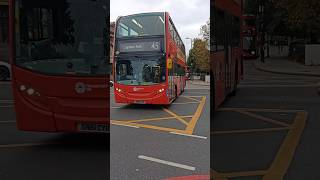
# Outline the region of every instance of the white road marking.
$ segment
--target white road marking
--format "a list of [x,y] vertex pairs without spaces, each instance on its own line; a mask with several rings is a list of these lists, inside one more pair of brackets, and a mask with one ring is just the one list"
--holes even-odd
[[0,82],[0,85],[11,85],[11,82]]
[[0,104],[14,104],[14,102],[1,102],[0,100]]
[[188,170],[195,171],[196,168],[191,166],[181,164],[173,162],[163,160],[155,158],[149,157],[143,155],[139,155],[138,158],[141,159],[150,161],[162,164],[165,164],[166,165],[175,167]]
[[181,133],[175,132],[169,132],[172,134],[186,136],[190,137],[203,139],[207,139],[207,137],[203,136],[193,135]]
[[118,109],[123,107],[111,107],[111,109]]
[[270,88],[285,87],[289,87],[287,88],[291,87],[293,88],[298,87],[296,88],[301,87],[316,87],[318,86],[314,84],[298,85],[273,85],[275,84],[271,85],[264,85],[260,84],[252,85],[254,84],[250,85],[246,84],[241,84],[237,86],[240,87],[250,87],[265,88]]
[[10,108],[15,106],[12,105],[8,105],[6,106],[0,105],[0,108]]
[[13,100],[0,100],[0,103],[13,103],[15,101]]
[[30,143],[14,144],[8,144],[0,145],[0,148],[16,148],[23,147],[36,146],[40,146],[53,145],[62,144],[57,142],[53,142],[51,143]]
[[13,101],[15,99],[0,99],[0,101]]
[[0,121],[0,123],[16,123],[16,121]]

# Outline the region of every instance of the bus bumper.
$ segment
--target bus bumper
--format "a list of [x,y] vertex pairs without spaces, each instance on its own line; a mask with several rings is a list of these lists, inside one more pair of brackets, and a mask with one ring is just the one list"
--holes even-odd
[[136,95],[128,93],[116,92],[115,90],[115,101],[116,103],[133,104],[149,104],[162,105],[166,105],[170,104],[169,98],[167,97],[165,92],[153,95],[154,96],[147,94],[138,94]]

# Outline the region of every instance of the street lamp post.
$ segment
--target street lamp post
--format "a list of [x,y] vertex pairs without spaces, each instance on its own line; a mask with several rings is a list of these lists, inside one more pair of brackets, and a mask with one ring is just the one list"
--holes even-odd
[[191,42],[191,50],[193,47],[193,39],[188,37],[184,39],[189,39]]
[[260,35],[260,56],[261,56],[260,58],[261,62],[265,63],[264,50],[265,38],[264,25],[264,21],[265,5],[265,0],[258,0],[258,7],[259,5],[258,9],[259,25],[259,29],[261,34]]

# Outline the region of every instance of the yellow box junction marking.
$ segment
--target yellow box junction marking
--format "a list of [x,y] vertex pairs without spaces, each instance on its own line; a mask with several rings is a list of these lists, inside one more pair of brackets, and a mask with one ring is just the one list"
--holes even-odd
[[188,122],[178,115],[166,108],[162,108],[164,111],[171,115],[176,119],[183,123],[183,124],[188,125]]
[[302,134],[306,123],[307,113],[308,112],[298,112],[294,122],[292,125],[293,128],[289,131],[277,154],[276,157],[268,171],[268,172],[269,173],[264,176],[263,180],[282,180],[285,175],[294,156],[295,151],[299,143],[300,138]]
[[[171,116],[164,117],[148,118],[144,119],[130,120],[111,120],[111,124],[118,125],[123,125],[123,126],[127,125],[135,127],[139,127],[157,130],[161,131],[172,132],[176,133],[192,135],[197,122],[199,119],[203,110],[206,101],[206,97],[204,96],[180,96],[191,100],[194,102],[185,102],[188,103],[195,103],[199,104],[197,108],[195,113],[193,115],[181,116],[172,111],[168,109],[163,107],[162,110],[169,114]],[[160,121],[163,120],[177,120],[185,125],[187,127],[184,129],[178,129],[166,127],[162,127],[160,126],[143,124],[142,122],[156,121]],[[192,118],[189,122],[185,119],[187,118]],[[195,99],[196,98],[201,98],[201,100]]]
[[[276,124],[285,127],[273,128],[247,129],[241,130],[219,131],[214,131],[210,133],[215,135],[222,134],[245,133],[276,131],[285,130],[289,130],[269,169],[267,170],[247,171],[237,172],[219,173],[211,169],[211,178],[221,180],[226,180],[229,178],[243,177],[256,176],[263,176],[263,180],[282,180],[284,177],[287,171],[294,156],[295,151],[298,145],[305,126],[308,115],[308,113],[303,110],[295,110],[273,109],[261,109],[239,108],[222,108],[217,111],[232,111],[247,115],[254,118],[274,124]],[[291,124],[284,123],[270,118],[264,117],[251,112],[263,112],[286,113],[296,113],[296,115],[293,123]]]

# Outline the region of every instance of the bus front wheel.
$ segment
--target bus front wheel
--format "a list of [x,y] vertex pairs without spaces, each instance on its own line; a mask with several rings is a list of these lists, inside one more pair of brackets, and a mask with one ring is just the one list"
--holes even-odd
[[8,68],[4,66],[0,66],[0,81],[2,81],[7,80],[10,76],[10,72]]

